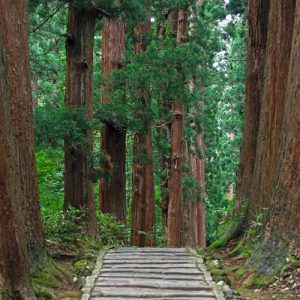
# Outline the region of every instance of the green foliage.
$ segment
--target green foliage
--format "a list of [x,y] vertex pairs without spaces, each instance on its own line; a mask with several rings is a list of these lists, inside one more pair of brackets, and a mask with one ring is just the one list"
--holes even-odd
[[124,246],[129,237],[129,233],[127,228],[122,222],[118,222],[112,217],[108,214],[103,214],[105,213],[98,212],[97,217],[99,223],[100,233],[101,245],[114,246]]
[[[229,215],[234,201],[226,199],[226,193],[229,186],[235,183],[238,164],[243,118],[243,99],[244,95],[246,23],[243,14],[245,6],[243,1],[230,1],[226,6],[222,0],[205,0],[202,5],[197,5],[195,0],[174,0],[152,1],[151,11],[145,6],[145,2],[136,0],[114,1],[103,0],[85,1],[74,0],[72,4],[97,9],[100,17],[108,13],[114,16],[121,15],[125,18],[128,38],[125,59],[126,68],[114,71],[110,76],[102,76],[100,69],[101,42],[100,29],[104,22],[98,22],[95,39],[94,98],[94,122],[87,122],[84,110],[76,108],[64,109],[66,55],[64,43],[67,20],[67,7],[61,0],[49,1],[30,0],[30,45],[34,100],[37,105],[34,112],[38,175],[41,204],[47,238],[66,244],[78,243],[84,238],[78,220],[80,212],[72,210],[62,215],[63,195],[63,149],[65,141],[77,149],[85,150],[86,144],[85,131],[92,128],[95,138],[94,156],[96,180],[103,175],[99,166],[106,153],[100,153],[98,140],[103,123],[111,123],[122,129],[127,131],[128,141],[127,184],[126,191],[130,209],[131,188],[132,138],[136,132],[145,132],[147,123],[151,122],[153,128],[154,144],[153,164],[155,169],[155,184],[157,207],[157,232],[159,244],[162,244],[160,199],[168,190],[160,191],[161,179],[164,171],[160,166],[161,155],[170,155],[170,142],[160,135],[160,129],[171,120],[171,103],[179,99],[185,103],[185,143],[188,147],[198,134],[204,134],[205,144],[205,152],[196,147],[195,151],[206,163],[206,188],[207,230],[209,242],[215,241],[222,232],[218,227],[224,218]],[[166,15],[170,9],[184,8],[190,6],[194,14],[191,18],[194,27],[189,33],[189,42],[177,47],[176,38],[172,37]],[[123,245],[129,236],[128,229],[122,224],[114,221],[110,216],[98,212],[98,220],[102,245]],[[154,17],[151,31],[144,36],[148,50],[138,55],[134,51],[135,38],[133,32],[134,27],[150,16]],[[187,175],[184,179],[184,196],[199,199],[200,187],[194,179]],[[111,88],[110,103],[106,104],[100,103],[101,92],[100,87],[103,82]],[[166,28],[166,35],[163,41],[157,39],[157,29],[161,24]],[[194,82],[194,90],[190,89],[190,82]],[[191,170],[187,165],[186,172]]]

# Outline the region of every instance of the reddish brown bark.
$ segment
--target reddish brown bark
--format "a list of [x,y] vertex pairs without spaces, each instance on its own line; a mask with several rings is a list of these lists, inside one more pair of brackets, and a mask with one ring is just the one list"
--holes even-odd
[[[159,147],[160,165],[160,178],[161,182],[160,186],[161,190],[161,198],[162,220],[162,228],[163,240],[167,242],[168,228],[168,217],[169,195],[169,183],[170,161],[170,152],[162,146],[161,149]],[[171,144],[171,124],[167,123],[159,131],[159,138],[162,144],[166,144],[164,143]]]
[[272,199],[270,205],[270,209],[267,224],[264,231],[264,248],[266,257],[271,265],[276,268],[281,265],[277,261],[285,258],[281,255],[274,255],[274,253],[279,254],[288,250],[292,250],[299,246],[300,236],[300,171],[300,108],[299,104],[300,94],[300,58],[299,54],[300,44],[300,1],[289,2],[290,13],[294,4],[294,26],[289,28],[294,34],[290,36],[292,47],[290,57],[290,62],[286,62],[289,72],[287,78],[282,78],[286,83],[286,90],[283,113],[284,113],[281,135],[280,152],[276,175],[273,187]]
[[[132,198],[132,215],[131,238],[132,245],[144,247],[145,246],[154,246],[156,238],[155,223],[155,208],[154,177],[152,161],[152,138],[151,123],[147,115],[143,115],[151,112],[150,111],[149,86],[146,85],[141,90],[135,91],[138,96],[137,102],[138,100],[143,108],[143,112],[141,116],[141,121],[144,122],[143,127],[145,127],[134,135],[133,153]],[[150,31],[151,25],[150,21],[146,21],[138,26],[135,30],[135,35],[137,39],[135,47],[135,51],[137,55],[145,51],[146,50],[145,35]]]
[[[184,241],[183,228],[183,198],[182,191],[183,169],[183,144],[184,138],[183,134],[184,118],[184,105],[182,100],[176,100],[172,105],[172,109],[173,117],[171,125],[171,158],[170,181],[169,215],[168,216],[168,246],[178,246],[183,245]],[[178,18],[177,41],[178,45],[188,42],[187,41],[188,20],[187,22],[188,15],[186,10],[180,9],[178,14]],[[183,84],[183,89],[184,87],[184,81]]]
[[133,155],[134,159],[133,166],[133,182],[132,217],[131,244],[137,246],[155,246],[155,209],[154,186],[154,179],[152,161],[152,137],[151,128],[147,128],[147,133],[136,133],[134,137]]
[[[93,104],[92,100],[93,82],[93,55],[94,33],[96,15],[91,11],[86,9],[78,8],[70,4],[69,8],[68,25],[68,35],[66,44],[67,58],[66,92],[65,103],[66,108],[72,110],[72,108],[80,108],[84,110],[86,119],[92,122],[93,116]],[[86,231],[90,236],[97,237],[96,208],[93,189],[93,168],[92,164],[93,142],[93,134],[91,128],[82,132],[86,139],[86,143],[79,145],[68,139],[65,140],[65,174],[64,181],[65,187],[64,210],[67,210],[69,206],[84,210],[85,214],[84,221],[86,225]]]
[[[167,243],[168,235],[168,220],[169,198],[169,189],[170,167],[170,162],[171,160],[170,155],[170,151],[163,146],[159,148],[160,163],[161,173],[160,178],[161,182],[160,186],[161,190],[161,199],[162,221],[162,230],[163,240]],[[160,143],[165,144],[171,144],[171,122],[166,122],[159,130],[159,137]],[[177,33],[178,21],[178,11],[172,9],[167,16],[166,15],[169,24],[170,30],[170,34],[176,37]],[[171,109],[171,103],[166,99],[161,99],[162,110],[164,115],[167,115]],[[158,31],[158,37],[162,43],[166,33],[165,26],[161,24]]]
[[[126,222],[126,193],[125,189],[126,177],[125,171],[126,155],[126,133],[124,129],[120,128],[112,121],[105,124],[101,138],[101,151],[106,154],[106,160],[103,166],[105,176],[101,179],[100,186],[100,208],[102,212],[112,214],[118,221]],[[111,89],[112,87],[108,80],[113,69],[119,69],[123,68],[124,62],[125,40],[125,28],[123,19],[119,17],[110,19],[103,30],[102,35],[102,72],[106,77],[107,81],[102,84],[102,102],[106,103],[110,102]]]
[[204,202],[205,196],[205,160],[199,157],[199,150],[203,155],[204,151],[204,144],[203,135],[198,134],[196,144],[197,145],[196,150],[194,145],[192,145],[192,153],[190,161],[191,163],[191,174],[193,178],[197,181],[199,190],[198,189],[198,194],[196,199],[189,199],[190,217],[190,237],[189,242],[191,246],[197,246],[206,247],[206,236],[205,213],[205,206]]
[[25,213],[25,222],[31,256],[38,256],[43,253],[44,241],[38,195],[37,178],[35,165],[34,142],[34,137],[32,121],[32,102],[29,66],[28,31],[28,25],[26,7],[25,2],[10,1],[9,5],[3,0],[1,10],[2,23],[1,26],[1,38],[5,51],[6,67],[7,71],[10,94],[12,114],[12,129],[17,140],[18,150],[20,161],[21,188],[25,196],[25,201],[21,204]]
[[[26,299],[36,299],[29,290],[30,264],[30,257],[40,256],[43,252],[43,239],[37,194],[37,189],[34,159],[34,146],[31,113],[32,105],[29,71],[28,30],[26,1],[8,1],[0,0],[0,7],[0,113],[1,117],[0,128],[0,256],[0,286],[6,290],[9,298],[18,299],[22,297]],[[0,290],[0,299],[4,291]]]
[[255,162],[257,141],[260,116],[260,111],[264,87],[264,72],[265,68],[268,27],[269,5],[269,0],[249,0],[248,23],[248,37],[247,60],[246,96],[245,103],[245,120],[243,138],[243,144],[241,150],[240,162],[237,186],[237,191],[235,200],[236,210],[236,214],[240,215],[244,205],[246,205],[250,198]]
[[272,193],[273,183],[277,166],[279,159],[280,137],[284,112],[284,105],[287,88],[287,80],[289,69],[289,64],[292,42],[293,26],[294,22],[295,0],[282,0],[278,1],[271,1],[268,30],[268,39],[266,69],[264,85],[264,91],[261,105],[260,120],[258,134],[258,138],[253,176],[252,188],[249,205],[249,212],[248,219],[251,220],[259,215],[265,215],[265,209],[270,207]]

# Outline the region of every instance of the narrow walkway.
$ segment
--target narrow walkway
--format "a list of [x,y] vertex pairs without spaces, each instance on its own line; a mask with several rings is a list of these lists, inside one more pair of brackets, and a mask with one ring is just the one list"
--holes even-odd
[[211,286],[206,279],[205,272],[198,263],[197,257],[192,255],[187,249],[181,248],[120,248],[107,251],[102,259],[102,265],[97,272],[97,276],[95,276],[93,285],[85,299],[96,300],[103,300],[154,299],[160,299],[169,300],[174,299],[181,300],[198,299],[202,300],[223,299],[218,297]]

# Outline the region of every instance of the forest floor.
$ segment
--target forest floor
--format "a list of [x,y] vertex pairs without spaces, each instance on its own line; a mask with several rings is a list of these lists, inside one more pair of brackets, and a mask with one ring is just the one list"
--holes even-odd
[[44,261],[35,274],[33,280],[33,285],[38,299],[43,300],[49,299],[56,300],[80,300],[82,296],[81,290],[85,282],[85,278],[91,274],[93,270],[100,250],[96,247],[88,247],[82,245],[76,249],[70,249],[54,242],[47,241],[47,251],[50,258],[51,259]]
[[[203,253],[208,269],[211,273],[213,278],[216,282],[224,281],[228,285],[242,297],[237,299],[262,300],[300,300],[300,250],[290,259],[288,259],[285,269],[278,276],[268,277],[264,279],[254,279],[252,270],[246,264],[247,258],[248,257],[240,254],[233,257],[231,253],[238,243],[233,241],[227,245],[216,250],[212,250]],[[228,299],[232,299],[229,296]]]
[[[276,277],[253,281],[252,277],[253,273],[250,268],[246,266],[247,256],[240,254],[232,256],[233,249],[236,248],[237,242],[232,241],[226,246],[216,250],[198,251],[204,259],[206,265],[216,283],[228,288],[227,299],[264,300],[300,300],[300,251],[296,253],[293,257],[289,259],[283,272]],[[94,268],[100,248],[95,247],[83,247],[73,251],[55,243],[47,242],[49,256],[53,258],[48,265],[44,266],[35,276],[34,281],[35,289],[38,290],[38,299],[71,300],[80,300],[82,295],[81,290],[85,282],[85,278],[91,274]]]

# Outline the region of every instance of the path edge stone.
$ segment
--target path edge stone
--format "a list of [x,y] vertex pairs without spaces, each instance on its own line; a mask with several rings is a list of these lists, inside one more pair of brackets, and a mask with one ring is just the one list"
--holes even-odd
[[96,280],[100,273],[102,266],[103,262],[103,258],[106,253],[108,250],[109,249],[104,249],[102,250],[101,250],[98,256],[96,264],[94,269],[91,275],[87,277],[86,276],[85,284],[81,290],[82,291],[82,295],[81,300],[89,300],[91,295],[91,292],[95,284]]
[[226,300],[226,297],[225,297],[223,292],[217,284],[213,280],[210,272],[208,271],[203,259],[197,252],[194,248],[192,248],[188,247],[187,250],[195,257],[196,257],[197,264],[197,268],[201,271],[202,271],[205,279],[215,295],[217,299],[218,300]]

